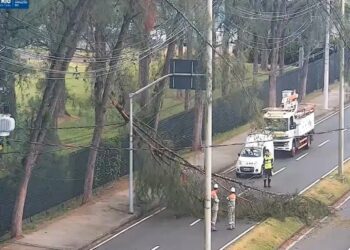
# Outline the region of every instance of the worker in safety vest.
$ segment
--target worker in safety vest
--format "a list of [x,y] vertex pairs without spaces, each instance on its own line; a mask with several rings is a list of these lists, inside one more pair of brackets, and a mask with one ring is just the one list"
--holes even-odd
[[[264,159],[264,187],[271,187],[271,181],[273,165],[273,159],[268,149],[266,149]],[[266,186],[266,182],[267,180],[267,184]]]
[[216,231],[216,224],[219,207],[219,202],[218,193],[219,189],[218,188],[218,184],[214,184],[213,189],[211,192],[212,208],[212,217],[211,219],[212,231]]
[[229,194],[226,199],[228,200],[228,221],[229,225],[228,230],[233,230],[235,227],[235,214],[236,198],[236,194],[235,189],[236,188],[232,187]]

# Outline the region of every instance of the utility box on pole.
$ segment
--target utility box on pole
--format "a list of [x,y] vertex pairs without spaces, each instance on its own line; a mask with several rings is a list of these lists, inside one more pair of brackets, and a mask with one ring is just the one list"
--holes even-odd
[[205,76],[204,74],[200,75],[199,68],[199,64],[198,60],[173,59],[170,59],[170,73],[174,75],[170,76],[169,87],[171,89],[188,90],[206,90]]

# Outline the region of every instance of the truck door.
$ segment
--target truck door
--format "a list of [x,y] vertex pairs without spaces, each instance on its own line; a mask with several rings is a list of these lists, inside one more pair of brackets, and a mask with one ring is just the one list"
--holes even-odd
[[294,121],[294,117],[292,115],[289,120],[289,126],[290,130],[296,129],[296,125]]

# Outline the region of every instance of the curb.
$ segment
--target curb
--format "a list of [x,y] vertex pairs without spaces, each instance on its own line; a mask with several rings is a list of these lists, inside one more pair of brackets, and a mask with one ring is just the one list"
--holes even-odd
[[[305,237],[312,231],[321,223],[329,217],[329,215],[315,221],[314,222],[311,226],[306,225],[293,234],[293,236],[288,239],[284,242],[282,243],[278,249],[283,250],[288,250],[292,247],[299,241],[303,238]],[[334,214],[339,207],[337,206],[340,206],[350,198],[350,190],[349,190],[344,194],[336,201],[331,205],[329,206],[330,210],[330,215]]]
[[326,220],[329,216],[334,214],[338,208],[336,207],[340,204],[341,206],[343,201],[347,201],[348,198],[350,198],[350,190],[347,192],[333,204],[329,207],[332,208],[329,215],[317,220],[312,224],[314,225],[308,226],[306,225],[293,234],[294,235],[283,243],[281,245],[278,249],[281,250],[288,250],[292,248],[296,243],[300,241],[311,233],[315,228]]

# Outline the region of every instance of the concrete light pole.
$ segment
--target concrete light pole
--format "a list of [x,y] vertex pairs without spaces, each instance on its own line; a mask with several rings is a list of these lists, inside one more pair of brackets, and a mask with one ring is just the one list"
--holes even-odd
[[205,250],[211,250],[211,192],[212,158],[212,99],[212,70],[213,52],[212,47],[213,27],[212,0],[207,0],[207,25],[206,38],[207,42],[206,49],[206,66],[207,70],[206,85],[206,102],[207,106],[206,111],[206,117],[205,140],[205,160],[204,164],[205,170],[205,215],[204,213],[205,221]]
[[[344,42],[341,38],[340,45],[340,77],[339,98],[339,138],[338,159],[338,174],[341,175],[343,174],[343,170],[344,150],[344,60],[345,62],[344,53]],[[341,21],[344,21],[345,7],[345,1],[341,0]]]
[[330,29],[330,0],[327,0],[326,7],[326,25],[325,29],[326,33],[325,41],[324,54],[324,87],[323,91],[324,97],[324,109],[328,109],[329,95],[329,49]]

